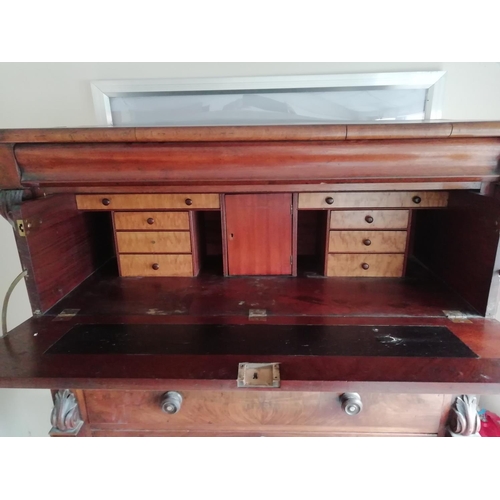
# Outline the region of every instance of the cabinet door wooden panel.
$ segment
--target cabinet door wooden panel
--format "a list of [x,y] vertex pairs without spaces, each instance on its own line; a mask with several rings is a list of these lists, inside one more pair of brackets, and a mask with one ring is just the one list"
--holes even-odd
[[271,194],[226,195],[225,200],[227,248],[228,258],[228,269],[230,275],[291,275],[292,268],[292,195],[286,193]]
[[154,276],[163,277],[167,276],[171,277],[178,276],[193,276],[193,268],[192,255],[186,254],[178,255],[172,254],[164,255],[140,255],[128,254],[119,256],[121,273],[122,277],[143,276],[153,277]]
[[408,225],[409,215],[409,210],[352,210],[354,211],[343,210],[337,211],[332,209],[330,219],[330,229],[368,229],[372,230],[377,229],[406,229]]
[[401,277],[403,273],[404,259],[404,254],[329,254],[327,265],[327,276],[332,277]]
[[406,231],[330,231],[329,240],[329,253],[405,253],[407,235]]
[[191,253],[191,240],[189,231],[178,231],[164,232],[151,231],[147,232],[116,232],[116,239],[119,253]]
[[261,431],[265,432],[306,434],[310,432],[381,433],[385,432],[434,434],[438,433],[444,401],[443,394],[384,394],[362,393],[363,409],[358,415],[349,416],[342,410],[338,394],[327,392],[250,391],[243,389],[239,391],[181,391],[183,402],[178,413],[171,415],[162,412],[160,405],[162,393],[154,391],[119,391],[91,390],[85,391],[86,404],[92,429],[129,430],[145,430],[192,431],[202,433],[252,432]]
[[312,209],[359,208],[417,208],[446,207],[448,203],[448,192],[440,191],[425,191],[417,192],[336,192],[314,193],[299,193],[298,209]]
[[117,212],[114,214],[115,230],[121,230],[189,230],[189,212],[144,212]]

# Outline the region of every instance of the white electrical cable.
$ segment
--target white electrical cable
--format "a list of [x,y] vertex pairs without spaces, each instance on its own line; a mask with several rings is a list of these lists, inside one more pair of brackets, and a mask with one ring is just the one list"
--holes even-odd
[[9,300],[12,293],[16,286],[21,280],[23,277],[27,276],[28,272],[24,270],[15,278],[9,287],[5,296],[3,303],[1,317],[1,322],[2,328],[0,332],[0,338],[7,336],[7,312]]

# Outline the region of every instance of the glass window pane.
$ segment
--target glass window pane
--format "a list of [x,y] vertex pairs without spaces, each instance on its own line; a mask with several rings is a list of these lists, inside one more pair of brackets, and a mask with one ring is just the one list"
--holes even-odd
[[110,99],[114,126],[174,126],[304,124],[346,122],[362,122],[382,120],[424,120],[424,109],[427,90],[423,89],[379,89],[375,90],[284,91],[266,91],[191,93],[175,93],[159,95],[145,95],[126,97],[115,97]]

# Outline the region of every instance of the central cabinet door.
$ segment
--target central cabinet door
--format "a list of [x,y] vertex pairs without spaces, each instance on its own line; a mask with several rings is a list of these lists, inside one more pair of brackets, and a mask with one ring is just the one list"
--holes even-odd
[[292,194],[259,194],[225,195],[226,232],[227,242],[228,271],[229,275],[291,275],[292,271]]

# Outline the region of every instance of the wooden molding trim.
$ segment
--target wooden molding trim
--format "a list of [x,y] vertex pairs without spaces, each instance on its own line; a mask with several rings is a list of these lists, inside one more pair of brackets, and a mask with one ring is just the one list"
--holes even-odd
[[500,120],[490,122],[438,122],[355,124],[313,125],[263,126],[181,127],[140,127],[118,128],[103,127],[89,128],[25,129],[8,129],[0,130],[0,143],[81,143],[104,142],[181,142],[288,141],[332,141],[386,139],[446,138],[451,137],[500,137]]

